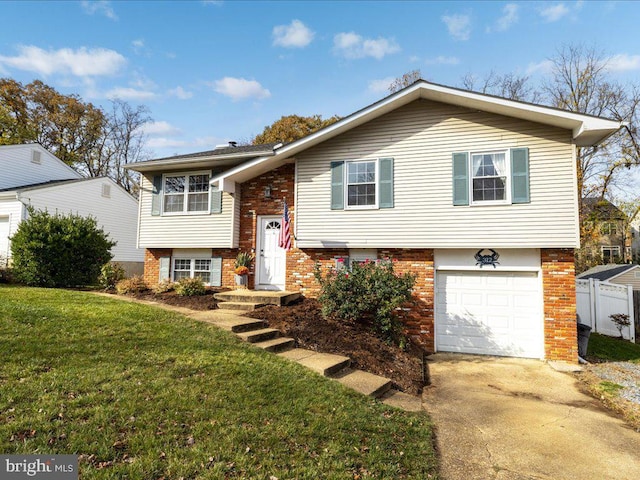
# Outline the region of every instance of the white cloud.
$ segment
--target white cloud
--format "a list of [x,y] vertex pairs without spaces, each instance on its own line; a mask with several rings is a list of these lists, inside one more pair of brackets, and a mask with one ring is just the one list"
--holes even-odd
[[416,63],[420,61],[420,57],[416,55],[413,55],[409,57],[409,62],[412,63]]
[[159,137],[153,137],[146,140],[146,145],[150,148],[158,148],[156,149],[165,148],[176,148],[189,146],[189,143],[186,141],[173,138]]
[[165,121],[155,121],[144,124],[143,129],[145,134],[151,136],[160,136],[179,135],[183,132],[178,128]]
[[456,57],[451,56],[449,57],[443,56],[439,56],[434,58],[425,60],[426,65],[458,65],[461,61]]
[[550,60],[545,60],[538,63],[530,63],[526,70],[526,74],[529,75],[536,73],[547,74],[552,72],[553,66],[553,62]]
[[487,28],[487,32],[497,31],[499,32],[508,30],[511,26],[517,22],[519,18],[518,11],[519,8],[517,4],[511,3],[505,5],[502,11],[503,15],[498,18],[494,27]]
[[111,6],[111,2],[106,0],[98,0],[90,1],[84,0],[81,2],[81,6],[85,13],[92,15],[97,13],[105,16],[113,20],[118,20],[118,18]]
[[18,46],[18,56],[0,56],[0,65],[37,73],[45,76],[57,73],[70,74],[81,77],[111,75],[115,73],[126,64],[126,59],[120,54],[115,51],[101,48],[91,49],[84,47],[74,50],[67,48],[46,51],[36,46]]
[[395,79],[394,77],[385,77],[387,78],[373,80],[369,81],[368,88],[370,92],[378,94],[388,92],[389,88],[391,84]]
[[553,5],[543,9],[540,11],[540,15],[548,22],[555,22],[559,20],[570,12],[569,8],[563,3],[558,3],[560,4]]
[[607,69],[611,71],[621,72],[625,71],[636,70],[640,70],[640,55],[617,54],[607,59]]
[[453,15],[446,15],[442,16],[442,20],[446,25],[450,34],[454,39],[464,41],[468,40],[470,38],[471,30],[471,17],[467,14],[455,14]]
[[352,59],[356,59],[368,57],[372,57],[381,60],[384,56],[400,51],[400,48],[394,39],[388,39],[381,37],[377,39],[367,39],[353,32],[341,33],[334,36],[334,50],[346,58]]
[[288,48],[303,48],[310,44],[316,34],[300,21],[301,20],[294,19],[290,25],[279,25],[274,27],[272,32],[273,38],[273,45]]
[[167,93],[172,96],[174,96],[181,100],[185,100],[189,99],[193,97],[193,93],[184,89],[182,86],[177,86],[176,88],[172,89],[170,89]]
[[143,39],[136,39],[131,42],[131,46],[132,46],[134,52],[139,55],[143,53],[145,49],[145,43]]
[[222,6],[224,2],[221,0],[202,0],[202,4],[206,6],[210,5],[217,6]]
[[104,94],[105,97],[111,99],[118,98],[116,99],[126,100],[143,101],[152,99],[156,97],[156,93],[146,90],[137,89],[129,87],[115,87]]
[[254,80],[249,80],[242,78],[225,77],[214,82],[214,87],[215,91],[231,98],[235,101],[251,98],[256,98],[261,99],[270,97],[271,95],[270,91],[262,87],[260,83]]

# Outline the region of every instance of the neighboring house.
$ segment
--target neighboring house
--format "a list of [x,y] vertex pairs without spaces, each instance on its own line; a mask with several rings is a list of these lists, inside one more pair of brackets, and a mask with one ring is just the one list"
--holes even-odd
[[136,247],[136,230],[138,203],[131,195],[109,178],[84,178],[38,144],[0,146],[0,170],[3,174],[0,178],[0,258],[11,258],[10,238],[17,230],[20,222],[28,217],[28,207],[55,213],[65,214],[72,213],[84,216],[94,216],[99,226],[118,244],[111,250],[114,256],[113,261],[121,262],[129,274],[142,273],[143,268],[144,252]]
[[631,238],[631,260],[636,263],[640,263],[640,213],[637,213],[633,219],[629,227]]
[[623,285],[631,285],[633,289],[640,291],[640,265],[613,265],[599,265],[588,270],[577,276],[578,279],[586,280],[591,278],[616,284]]
[[[128,166],[142,173],[138,246],[145,249],[145,279],[152,284],[169,277],[199,276],[211,284],[233,288],[233,262],[238,251],[255,251],[256,262],[250,287],[258,289],[283,289],[315,295],[319,290],[312,271],[316,262],[327,268],[350,260],[393,258],[397,271],[415,273],[414,302],[402,312],[409,334],[432,351],[449,351],[577,361],[574,251],[579,245],[578,203],[575,164],[576,146],[596,145],[620,128],[619,122],[491,96],[420,81],[317,132],[286,145],[235,147],[142,162]],[[282,220],[283,200],[288,203],[295,241],[289,252],[277,246]]]
[[582,199],[583,207],[583,218],[588,231],[592,232],[589,238],[584,240],[583,250],[587,256],[593,259],[598,263],[613,264],[631,260],[631,237],[627,227],[627,216],[616,206],[605,199],[588,197]]

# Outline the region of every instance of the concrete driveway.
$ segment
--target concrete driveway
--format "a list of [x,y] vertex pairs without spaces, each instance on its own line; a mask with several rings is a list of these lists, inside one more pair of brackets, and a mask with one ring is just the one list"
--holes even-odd
[[426,388],[423,397],[424,406],[434,421],[441,460],[441,477],[445,480],[520,480],[525,479],[640,480],[640,435],[601,407],[597,401],[579,391],[573,375],[556,371],[542,361],[450,354],[437,354],[430,357],[429,367],[432,385]]

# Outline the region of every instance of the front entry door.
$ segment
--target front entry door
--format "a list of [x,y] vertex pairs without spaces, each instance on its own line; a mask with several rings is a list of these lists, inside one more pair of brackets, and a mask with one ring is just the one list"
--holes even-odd
[[285,284],[285,276],[286,254],[285,250],[278,246],[279,235],[281,226],[281,217],[259,217],[259,229],[257,245],[257,277],[256,288],[267,290],[284,290]]

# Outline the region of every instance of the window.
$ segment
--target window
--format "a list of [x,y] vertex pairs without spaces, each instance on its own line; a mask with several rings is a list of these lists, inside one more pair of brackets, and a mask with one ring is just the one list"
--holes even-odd
[[499,151],[457,152],[452,153],[452,195],[453,205],[457,206],[503,204],[521,204],[530,203],[529,150],[526,146]]
[[173,266],[173,280],[178,281],[183,278],[200,278],[203,282],[207,284],[211,283],[211,259],[179,259],[175,258]]
[[193,213],[209,213],[209,174],[203,173],[196,174],[170,175],[165,175],[163,189],[164,195],[163,208],[164,214]]
[[471,155],[472,181],[472,202],[503,201],[507,200],[507,181],[506,156],[504,152],[498,153],[479,153]]
[[620,246],[602,246],[601,248],[603,260],[604,263],[616,263],[620,258],[621,250]]
[[602,235],[616,235],[617,233],[617,226],[615,222],[604,222],[601,226],[600,230]]
[[361,162],[347,162],[347,207],[363,207],[376,205],[376,161],[365,161]]

